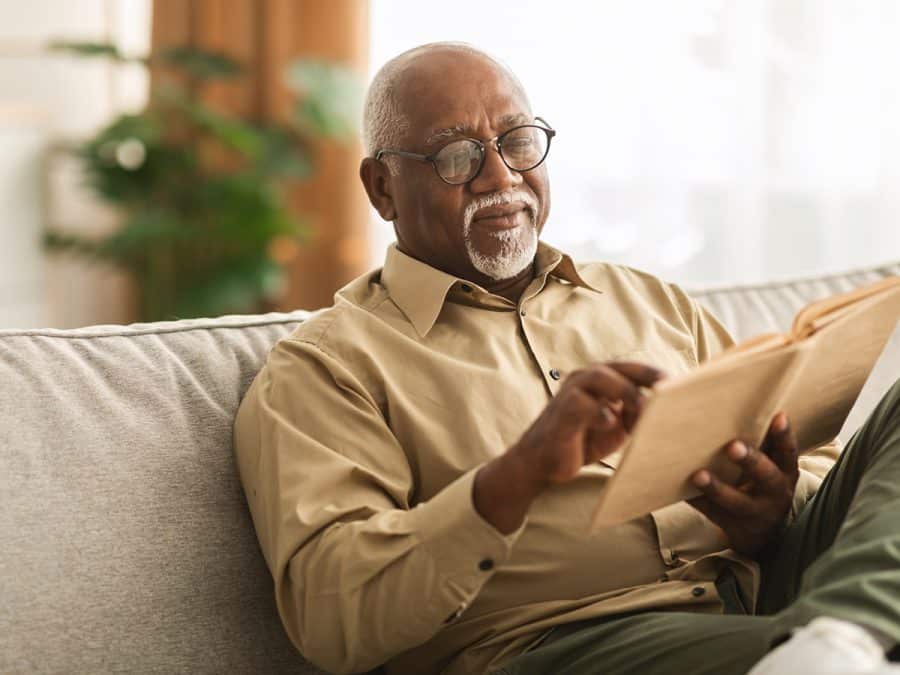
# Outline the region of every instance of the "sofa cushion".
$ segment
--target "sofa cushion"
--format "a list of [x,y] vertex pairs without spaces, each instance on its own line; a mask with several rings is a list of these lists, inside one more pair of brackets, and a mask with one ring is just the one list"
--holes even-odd
[[283,631],[274,606],[272,584],[259,550],[232,460],[231,422],[243,393],[275,341],[293,329],[307,314],[299,313],[60,331],[0,331],[0,672],[318,673],[300,658]]

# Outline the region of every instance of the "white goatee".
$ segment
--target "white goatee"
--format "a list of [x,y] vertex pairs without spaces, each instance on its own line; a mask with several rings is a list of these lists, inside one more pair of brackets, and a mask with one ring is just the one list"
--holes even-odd
[[[515,276],[532,264],[537,250],[538,238],[536,224],[536,204],[532,196],[522,191],[512,193],[495,193],[478,199],[468,205],[464,214],[464,241],[468,255],[475,269],[486,276],[497,281],[509,279]],[[521,201],[525,204],[530,217],[528,222],[511,229],[499,230],[486,234],[497,241],[497,253],[490,256],[476,249],[471,237],[471,225],[475,212],[483,208]]]

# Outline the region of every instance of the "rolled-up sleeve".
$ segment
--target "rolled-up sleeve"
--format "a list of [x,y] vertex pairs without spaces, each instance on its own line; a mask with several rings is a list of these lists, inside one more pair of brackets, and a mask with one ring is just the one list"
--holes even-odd
[[523,528],[505,537],[478,515],[471,501],[472,483],[478,466],[463,474],[427,501],[413,505],[414,471],[406,452],[393,435],[377,402],[340,362],[310,343],[294,339],[279,342],[242,402],[235,424],[235,444],[238,467],[263,554],[274,579],[278,611],[289,636],[306,658],[332,673],[363,672],[426,640],[466,609],[499,564],[506,560]]

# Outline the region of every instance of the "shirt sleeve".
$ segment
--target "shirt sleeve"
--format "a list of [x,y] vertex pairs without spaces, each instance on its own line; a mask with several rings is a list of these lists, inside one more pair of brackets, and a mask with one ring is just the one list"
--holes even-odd
[[698,363],[702,363],[717,355],[735,344],[735,340],[715,315],[698,302],[677,285],[669,284],[669,289],[678,307],[683,319],[690,329],[693,335]]
[[788,520],[789,523],[793,521],[808,501],[816,492],[827,474],[835,464],[842,450],[840,442],[836,439],[831,442],[803,453],[799,458],[799,464],[800,472],[796,486],[792,505]]
[[339,361],[306,342],[294,339],[279,342],[243,400],[235,424],[235,447],[240,475],[260,544],[274,581],[278,611],[290,638],[307,659],[331,673],[368,671],[399,653],[426,641],[467,607],[500,563],[506,561],[525,524],[511,535],[502,535],[475,511],[471,495],[476,467],[457,478],[431,499],[414,505],[414,467],[391,431],[379,407],[362,385]]

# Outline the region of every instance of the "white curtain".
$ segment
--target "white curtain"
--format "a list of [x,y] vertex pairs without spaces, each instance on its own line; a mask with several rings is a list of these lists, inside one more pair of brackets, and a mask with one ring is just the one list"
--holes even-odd
[[[609,260],[642,268],[674,281],[706,284],[754,282],[835,271],[900,259],[900,4],[894,0],[612,0],[596,2],[520,0],[514,4],[467,0],[438,5],[411,0],[373,0],[372,73],[390,57],[414,45],[435,40],[462,40],[483,48],[511,65],[527,88],[535,110],[559,130],[549,158],[554,205],[543,237],[581,260]],[[380,263],[392,230],[376,218],[377,242],[372,262]]]

